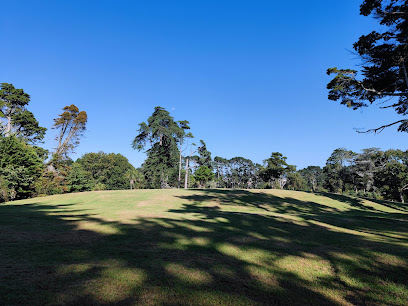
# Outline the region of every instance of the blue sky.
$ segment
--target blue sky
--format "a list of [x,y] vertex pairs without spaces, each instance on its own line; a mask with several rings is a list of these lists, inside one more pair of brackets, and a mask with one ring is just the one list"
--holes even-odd
[[[214,156],[230,157],[241,156],[260,162],[276,150],[288,157],[288,162],[302,168],[308,165],[323,165],[334,149],[344,147],[357,151],[370,147],[407,149],[405,143],[408,135],[397,132],[393,127],[377,135],[356,133],[353,128],[373,128],[400,118],[391,110],[379,110],[374,107],[353,111],[327,99],[326,85],[330,78],[325,73],[328,67],[358,68],[360,62],[350,51],[358,37],[371,31],[377,25],[373,19],[359,16],[359,0],[330,1],[325,0],[307,1],[220,1],[17,1],[3,2],[0,23],[2,35],[0,82],[12,83],[18,88],[23,88],[32,98],[29,107],[42,126],[49,128],[64,106],[74,104],[89,114],[88,129],[73,158],[88,152],[104,151],[124,154],[135,166],[141,166],[146,154],[132,150],[130,144],[137,133],[138,124],[149,117],[156,105],[166,108],[176,120],[189,120],[196,140],[203,139]],[[54,130],[47,132],[45,147],[51,149],[54,145]]]

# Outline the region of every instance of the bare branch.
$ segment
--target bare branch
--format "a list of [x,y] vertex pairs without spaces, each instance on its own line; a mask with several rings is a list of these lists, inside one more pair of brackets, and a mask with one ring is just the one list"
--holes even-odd
[[408,119],[403,119],[405,120],[400,120],[392,123],[390,124],[384,125],[378,128],[372,129],[370,129],[366,131],[359,131],[357,130],[358,133],[373,133],[378,134],[380,133],[386,128],[394,125],[400,123],[408,122]]

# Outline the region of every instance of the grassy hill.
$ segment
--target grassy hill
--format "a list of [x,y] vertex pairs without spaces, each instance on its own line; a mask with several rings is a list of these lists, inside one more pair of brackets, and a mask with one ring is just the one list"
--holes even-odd
[[109,191],[59,195],[0,204],[0,304],[140,304],[249,305],[253,304],[340,305],[406,305],[408,298],[408,206],[401,204],[366,200],[330,194],[317,194],[279,190],[136,190],[130,191]]

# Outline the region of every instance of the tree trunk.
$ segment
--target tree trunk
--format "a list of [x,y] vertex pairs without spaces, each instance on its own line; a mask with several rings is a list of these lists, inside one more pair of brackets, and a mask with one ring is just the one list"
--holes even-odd
[[184,188],[187,189],[188,189],[188,180],[189,164],[189,158],[187,158],[186,161],[186,167],[185,180],[185,184]]
[[10,136],[11,130],[11,116],[8,116],[6,117],[7,121],[7,126],[5,131],[5,135],[8,136]]
[[400,192],[400,197],[401,203],[405,203],[404,200],[403,191]]
[[181,182],[181,164],[182,160],[181,151],[181,145],[180,147],[179,162],[179,167],[178,182],[178,189],[180,188]]

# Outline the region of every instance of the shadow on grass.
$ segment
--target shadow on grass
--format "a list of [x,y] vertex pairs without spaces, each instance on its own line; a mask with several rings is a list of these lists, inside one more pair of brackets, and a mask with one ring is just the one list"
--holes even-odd
[[[146,218],[135,220],[134,224],[106,221],[86,211],[77,210],[75,203],[70,206],[33,204],[0,206],[0,304],[119,304],[123,305],[144,304],[228,304],[293,305],[380,304],[396,305],[404,303],[408,286],[407,247],[405,243],[408,232],[405,221],[389,222],[382,213],[367,211],[367,218],[347,212],[342,212],[311,202],[246,191],[206,190],[204,194],[179,196],[186,202],[180,207],[171,210],[173,218]],[[258,213],[227,211],[221,209],[229,206],[238,205],[256,209]],[[370,237],[380,231],[396,235]],[[296,219],[283,218],[280,213],[300,217]],[[217,201],[219,206],[207,206],[207,201]],[[358,232],[341,231],[339,227]],[[269,215],[272,210],[279,215]]]

